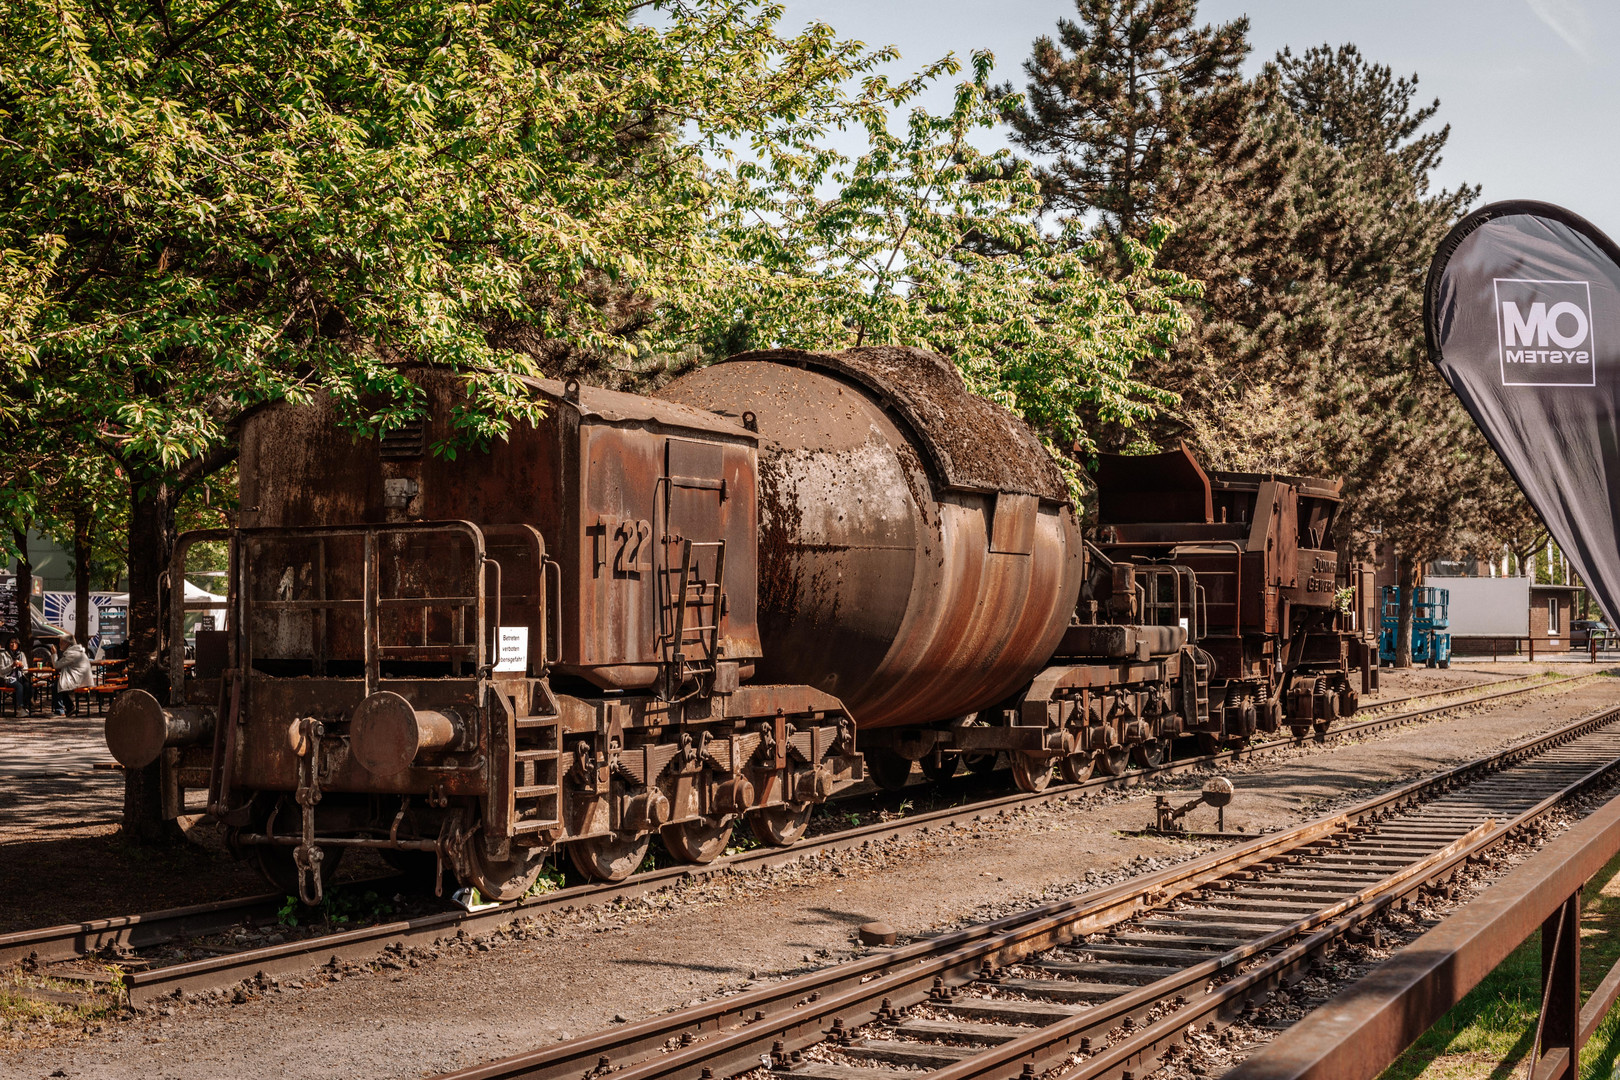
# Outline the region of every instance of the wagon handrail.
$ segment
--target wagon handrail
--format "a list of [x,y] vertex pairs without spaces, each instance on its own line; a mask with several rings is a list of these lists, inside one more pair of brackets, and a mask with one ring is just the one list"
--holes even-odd
[[[234,611],[237,552],[235,541],[236,530],[225,528],[188,530],[178,536],[165,574],[166,582],[160,581],[159,595],[168,597],[167,640],[160,640],[160,657],[167,656],[170,701],[183,699],[185,684],[184,622],[187,611],[225,609],[228,618]],[[222,600],[188,600],[185,596],[185,559],[194,544],[205,542],[226,542],[230,545],[227,578],[227,596]],[[232,618],[227,644],[228,666],[234,666],[234,640],[241,620]],[[159,623],[160,631],[165,622],[160,613]]]

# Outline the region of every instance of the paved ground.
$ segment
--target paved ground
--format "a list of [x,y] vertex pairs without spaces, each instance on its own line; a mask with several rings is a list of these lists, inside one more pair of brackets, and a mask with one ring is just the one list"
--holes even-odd
[[0,717],[0,845],[39,837],[58,831],[116,824],[122,803],[122,772],[94,767],[98,762],[112,763],[102,733],[101,717]]
[[[15,1022],[0,1036],[0,1077],[214,1077],[233,1074],[313,1077],[411,1077],[475,1063],[710,995],[734,991],[752,979],[793,973],[851,955],[853,927],[870,918],[885,918],[909,935],[989,915],[1139,869],[1143,860],[1182,859],[1194,849],[1187,845],[1121,835],[1117,830],[1151,822],[1151,792],[1086,799],[756,875],[733,875],[613,909],[548,915],[511,940],[448,947],[361,970],[289,980],[232,1004],[225,1000],[185,1003],[87,1031],[51,1031]],[[1289,751],[1232,772],[1240,793],[1227,818],[1232,828],[1291,824],[1332,804],[1472,757],[1620,699],[1620,681],[1602,679],[1322,751]],[[1391,697],[1420,685],[1454,685],[1470,673],[1453,667],[1450,672],[1400,673],[1384,685]]]

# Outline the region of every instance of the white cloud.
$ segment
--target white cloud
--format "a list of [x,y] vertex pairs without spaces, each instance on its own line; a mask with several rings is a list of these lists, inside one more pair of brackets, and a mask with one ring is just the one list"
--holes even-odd
[[1591,24],[1586,12],[1579,0],[1526,0],[1531,11],[1556,34],[1578,55],[1584,59],[1590,59],[1589,44],[1592,32]]

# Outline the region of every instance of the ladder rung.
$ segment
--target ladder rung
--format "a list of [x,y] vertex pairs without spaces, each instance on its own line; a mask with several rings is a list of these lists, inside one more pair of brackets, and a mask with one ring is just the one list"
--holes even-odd
[[516,822],[512,826],[514,833],[524,833],[541,831],[560,823],[555,819],[529,819]]
[[532,786],[519,786],[514,788],[514,797],[519,799],[555,795],[558,790],[557,785],[536,785]]
[[540,716],[538,717],[519,717],[516,721],[516,726],[521,729],[528,729],[552,727],[557,727],[560,718],[553,716]]
[[514,752],[514,759],[521,762],[526,761],[540,761],[556,759],[559,755],[559,751],[553,748],[549,749],[543,748],[539,749],[520,749]]

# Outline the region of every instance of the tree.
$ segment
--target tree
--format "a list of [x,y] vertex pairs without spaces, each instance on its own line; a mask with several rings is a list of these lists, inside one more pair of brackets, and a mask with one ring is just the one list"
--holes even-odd
[[158,579],[174,543],[176,511],[187,490],[230,461],[240,417],[264,403],[329,391],[357,431],[383,430],[415,416],[420,397],[396,363],[406,358],[446,365],[464,374],[470,405],[455,416],[459,439],[476,444],[499,438],[539,408],[515,376],[538,370],[528,351],[501,342],[519,336],[608,353],[633,350],[646,333],[632,325],[628,342],[598,302],[601,281],[624,282],[661,303],[707,287],[722,265],[707,224],[715,199],[704,157],[728,141],[755,136],[791,141],[797,125],[837,107],[842,82],[893,56],[837,40],[820,24],[793,38],[775,33],[780,9],[712,0],[666,0],[656,21],[635,20],[632,0],[464,3],[454,0],[21,0],[0,9],[0,246],[0,424],[87,456],[104,457],[127,484],[132,681],[163,692],[157,633]]
[[[1155,6],[1123,0],[1079,0],[1079,21],[1060,23],[1061,43],[1040,39],[1028,64],[1031,106],[1008,113],[1016,143],[1037,157],[1050,210],[1064,216],[1096,212],[1091,236],[1110,237],[1144,206],[1176,222],[1158,264],[1202,283],[1202,294],[1186,303],[1191,328],[1170,349],[1147,357],[1140,377],[1180,399],[1134,437],[1163,445],[1186,439],[1211,466],[1345,476],[1343,528],[1353,547],[1361,547],[1375,530],[1397,546],[1407,594],[1423,564],[1523,520],[1523,498],[1428,364],[1423,347],[1422,291],[1428,263],[1440,240],[1478,195],[1477,187],[1437,190],[1431,181],[1449,132],[1435,124],[1439,102],[1419,103],[1416,77],[1399,79],[1349,46],[1283,53],[1247,84],[1235,79],[1236,63],[1245,54],[1244,23],[1195,30],[1193,4]],[[1158,96],[1131,96],[1131,76],[1145,71]]]
[[1177,190],[1191,160],[1237,135],[1250,115],[1250,91],[1239,69],[1248,52],[1246,17],[1217,27],[1195,25],[1197,0],[1075,0],[1078,20],[1059,19],[1057,39],[1039,37],[1024,67],[1029,80],[1026,95],[1015,100],[1010,84],[1000,88],[1015,144],[1041,161],[1038,174],[1048,210],[1074,218],[1099,213],[1099,228],[1111,236],[1143,236],[1156,218],[1177,218],[1186,205]]

